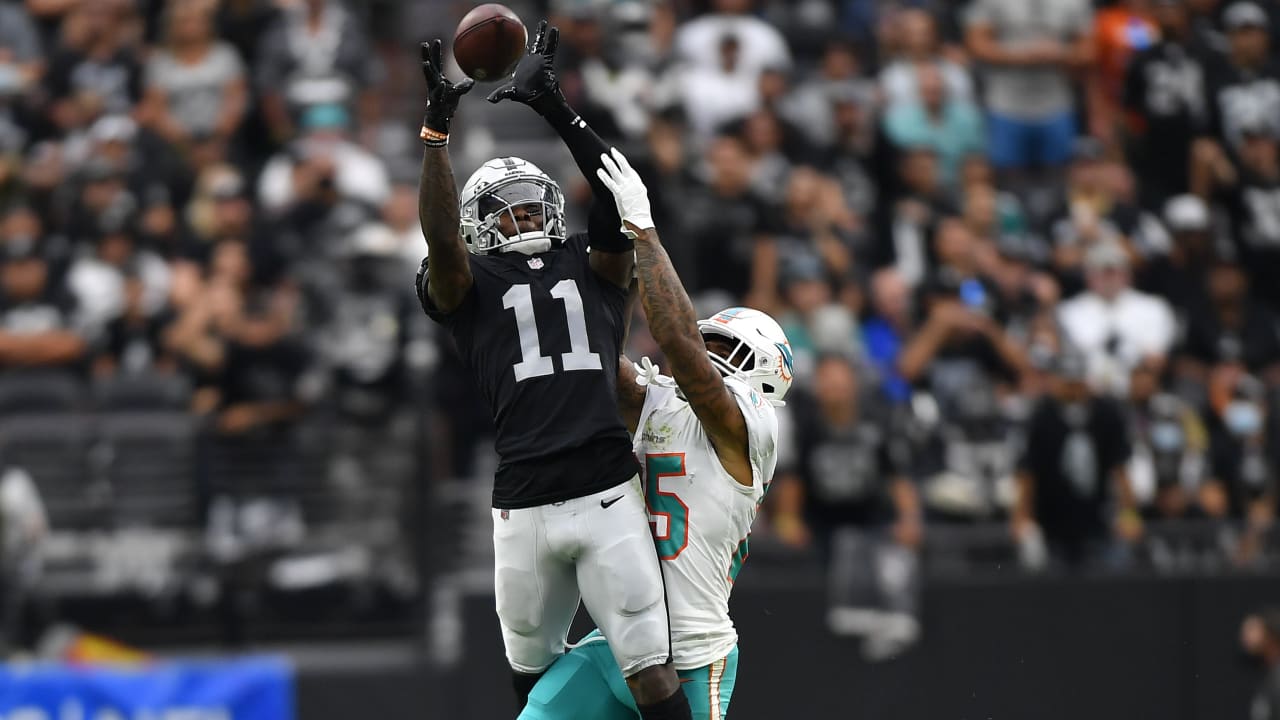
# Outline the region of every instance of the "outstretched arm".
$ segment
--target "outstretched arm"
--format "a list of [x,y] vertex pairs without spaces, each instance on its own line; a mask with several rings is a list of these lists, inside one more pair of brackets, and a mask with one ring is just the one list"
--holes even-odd
[[427,280],[427,293],[432,304],[442,312],[450,312],[459,306],[473,282],[467,250],[459,234],[458,196],[447,148],[450,120],[462,95],[469,91],[474,83],[470,78],[456,85],[442,75],[441,41],[422,44],[422,65],[428,88],[427,110],[420,136],[425,145],[419,188],[419,217],[428,247]]
[[561,92],[553,65],[558,42],[558,29],[542,21],[539,25],[535,40],[513,74],[511,82],[490,93],[488,100],[495,103],[510,99],[528,105],[544,118],[558,134],[570,151],[581,172],[591,186],[594,200],[589,220],[589,234],[592,251],[591,266],[598,274],[621,287],[627,287],[631,279],[633,264],[633,241],[621,231],[621,220],[616,211],[612,196],[597,176],[600,166],[599,159],[609,148],[569,104]]
[[673,376],[712,442],[724,467],[739,483],[750,486],[753,482],[748,453],[748,439],[745,418],[719,371],[712,363],[698,328],[694,308],[653,226],[645,187],[624,156],[614,148],[611,155],[602,155],[599,176],[613,194],[625,227],[635,238],[640,297],[652,335],[663,351]]

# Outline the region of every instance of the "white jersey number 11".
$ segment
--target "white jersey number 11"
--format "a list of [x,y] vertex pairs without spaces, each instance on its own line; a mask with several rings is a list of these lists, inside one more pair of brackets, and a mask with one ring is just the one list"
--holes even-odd
[[[503,296],[504,308],[514,310],[521,346],[522,360],[512,366],[516,381],[553,374],[555,369],[552,357],[543,355],[541,350],[530,285],[518,284],[511,287]],[[600,355],[590,351],[585,319],[584,305],[576,281],[571,279],[563,279],[551,289],[550,294],[564,303],[571,350],[560,355],[561,364],[563,371],[588,370],[602,370]]]

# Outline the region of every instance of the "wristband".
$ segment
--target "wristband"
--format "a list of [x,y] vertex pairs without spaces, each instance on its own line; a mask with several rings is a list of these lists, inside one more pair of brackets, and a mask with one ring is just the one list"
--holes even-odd
[[449,134],[432,129],[424,125],[421,129],[420,134],[420,138],[428,147],[442,147],[448,145]]

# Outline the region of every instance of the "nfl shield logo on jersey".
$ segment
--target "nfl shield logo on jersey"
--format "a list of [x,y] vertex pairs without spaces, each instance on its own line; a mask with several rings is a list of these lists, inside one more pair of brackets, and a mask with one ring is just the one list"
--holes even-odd
[[535,257],[527,260],[529,267],[536,270],[544,268],[544,261],[540,258]]
[[504,509],[500,511],[500,516],[503,521],[509,520],[509,510]]

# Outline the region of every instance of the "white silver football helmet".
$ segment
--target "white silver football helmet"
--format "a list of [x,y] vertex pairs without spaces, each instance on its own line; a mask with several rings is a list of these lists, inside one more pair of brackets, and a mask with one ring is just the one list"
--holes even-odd
[[747,383],[773,405],[780,406],[792,383],[794,362],[792,350],[782,328],[767,314],[757,310],[733,306],[697,323],[702,336],[716,335],[728,338],[737,343],[727,359],[709,351],[713,364],[728,376],[739,378]]
[[[544,251],[565,240],[564,196],[555,182],[534,164],[520,158],[504,157],[487,161],[471,175],[460,193],[460,233],[469,251],[478,254],[487,254],[499,251],[516,251],[528,254]],[[514,207],[536,205],[543,216],[543,230],[520,233],[508,238],[499,228],[500,217],[507,213],[514,228],[516,224]]]

